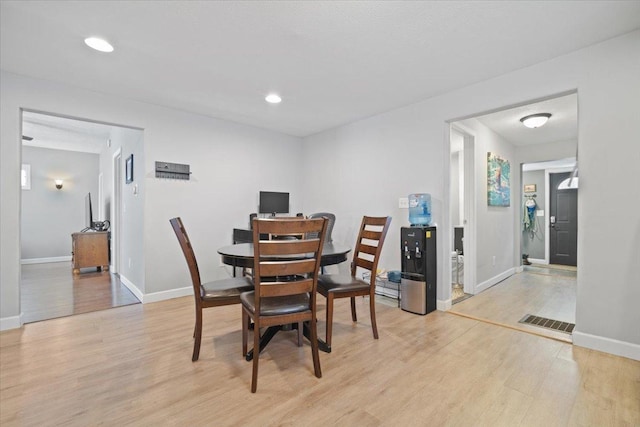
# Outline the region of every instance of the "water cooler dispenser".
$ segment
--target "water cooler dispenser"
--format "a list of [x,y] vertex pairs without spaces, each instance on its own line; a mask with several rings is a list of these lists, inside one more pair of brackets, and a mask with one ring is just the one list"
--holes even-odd
[[436,227],[430,226],[401,227],[401,308],[406,311],[423,315],[434,311],[436,307],[437,270],[436,247]]

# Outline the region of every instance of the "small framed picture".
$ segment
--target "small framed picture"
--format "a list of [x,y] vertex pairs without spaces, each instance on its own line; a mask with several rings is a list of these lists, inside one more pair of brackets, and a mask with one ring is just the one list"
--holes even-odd
[[527,184],[525,185],[524,186],[524,192],[527,193],[532,192],[536,192],[536,184]]
[[131,154],[126,160],[126,167],[125,182],[128,184],[133,182],[134,178],[134,169],[133,154]]

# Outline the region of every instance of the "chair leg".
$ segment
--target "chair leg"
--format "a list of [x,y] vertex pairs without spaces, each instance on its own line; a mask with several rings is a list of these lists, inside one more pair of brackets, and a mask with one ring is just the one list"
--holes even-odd
[[355,301],[355,297],[351,297],[350,299],[351,307],[352,318],[353,322],[357,322],[356,308]]
[[248,351],[248,341],[249,321],[249,317],[245,311],[243,307],[242,309],[242,353],[243,357],[245,357]]
[[372,294],[369,299],[370,301],[370,314],[373,333],[374,338],[378,340],[378,334],[376,318],[375,307],[375,298]]
[[303,343],[303,323],[304,322],[300,321],[297,326],[298,342],[298,347],[302,347]]
[[258,365],[260,350],[260,329],[257,324],[255,324],[254,331],[254,345],[253,362],[252,379],[251,392],[255,394],[257,388]]
[[333,308],[333,303],[334,298],[332,293],[328,293],[326,300],[326,343],[329,347],[331,346],[332,332]]
[[311,343],[312,353],[314,368],[314,373],[317,378],[321,378],[322,376],[320,364],[318,347],[317,328],[317,323],[315,318],[309,321],[311,336]]
[[194,332],[194,346],[192,358],[192,362],[198,361],[201,342],[202,330],[202,309],[196,309],[196,318]]

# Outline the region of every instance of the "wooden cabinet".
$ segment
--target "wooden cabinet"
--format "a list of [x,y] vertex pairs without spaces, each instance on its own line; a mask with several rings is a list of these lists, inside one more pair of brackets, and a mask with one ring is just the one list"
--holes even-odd
[[76,274],[80,272],[79,268],[93,267],[97,267],[99,271],[103,269],[108,271],[109,267],[109,232],[81,232],[72,234],[72,255],[73,273]]

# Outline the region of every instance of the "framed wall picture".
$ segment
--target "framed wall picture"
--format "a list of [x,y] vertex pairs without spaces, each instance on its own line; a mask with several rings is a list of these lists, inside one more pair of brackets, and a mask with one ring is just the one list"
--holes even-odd
[[494,153],[488,152],[487,155],[487,194],[488,206],[495,206],[506,207],[510,206],[510,165],[508,160],[502,158]]
[[125,182],[128,184],[134,181],[134,163],[133,159],[134,157],[132,153],[126,160],[125,166],[126,164]]
[[536,184],[528,184],[524,185],[524,191],[525,193],[536,192]]

